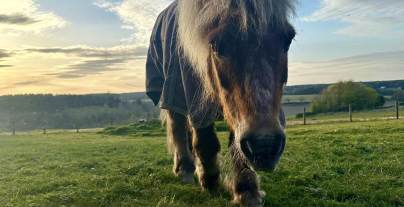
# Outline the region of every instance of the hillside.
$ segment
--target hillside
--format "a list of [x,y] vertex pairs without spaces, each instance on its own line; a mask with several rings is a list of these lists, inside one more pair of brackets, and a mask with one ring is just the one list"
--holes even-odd
[[[111,94],[66,95],[36,94],[0,96],[0,131],[10,131],[14,128],[18,131],[23,131],[37,129],[69,129],[98,128],[107,126],[113,124],[127,124],[143,120],[157,119],[159,116],[159,109],[157,109],[142,91],[137,93]],[[293,116],[302,112],[304,107],[308,107],[310,102],[325,88],[329,86],[326,84],[316,85],[286,86],[285,90],[285,95],[283,99],[284,109],[288,116]],[[379,91],[382,95],[390,96],[395,92],[404,88],[404,80],[398,81],[390,81],[368,82],[364,83]]]

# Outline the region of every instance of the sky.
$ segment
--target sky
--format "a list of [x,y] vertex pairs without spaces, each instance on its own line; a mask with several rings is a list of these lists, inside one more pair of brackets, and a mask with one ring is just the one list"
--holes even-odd
[[[71,94],[137,92],[144,91],[145,61],[149,38],[156,16],[173,0],[72,0],[66,1],[44,0],[0,0],[0,95],[36,93]],[[404,0],[300,0],[296,14],[292,21],[296,28],[297,34],[290,51],[289,72],[289,85],[328,83],[344,80],[365,81],[404,79]]]

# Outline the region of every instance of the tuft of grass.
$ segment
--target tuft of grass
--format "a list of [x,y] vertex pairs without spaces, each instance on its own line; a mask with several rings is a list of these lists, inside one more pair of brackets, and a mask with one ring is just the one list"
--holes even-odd
[[228,126],[227,126],[226,122],[222,121],[217,121],[215,124],[216,131],[219,132],[225,132],[229,130]]
[[138,123],[134,123],[129,125],[123,126],[113,126],[107,127],[99,133],[101,134],[110,135],[120,136],[131,135],[135,135],[133,136],[139,135],[147,137],[157,136],[161,136],[164,135],[165,130],[162,125],[160,121],[149,121],[151,122]]
[[[171,173],[172,161],[166,150],[165,141],[161,127],[146,124],[128,127],[137,129],[134,133],[111,134],[105,133],[59,133],[43,135],[0,136],[0,206],[83,206],[87,207],[140,206],[182,207],[189,206],[232,206],[230,194],[222,190],[214,194],[202,191],[197,185],[184,185]],[[287,130],[288,140],[285,152],[276,171],[272,173],[260,172],[262,188],[266,191],[265,206],[284,207],[306,206],[377,207],[393,207],[404,206],[404,121],[381,120],[370,122],[344,123],[323,123],[318,125],[300,126],[290,126]],[[219,136],[222,143],[222,158],[226,152],[227,132],[220,132]],[[161,133],[144,137],[141,133]]]

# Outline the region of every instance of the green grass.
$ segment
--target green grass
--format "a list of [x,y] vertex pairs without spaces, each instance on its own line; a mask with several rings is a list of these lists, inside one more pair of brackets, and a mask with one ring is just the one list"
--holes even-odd
[[[93,133],[57,133],[46,135],[37,134],[15,136],[0,136],[0,206],[82,206],[86,207],[99,206],[188,206],[231,206],[229,194],[223,190],[214,195],[204,192],[196,185],[182,185],[179,179],[171,174],[172,161],[166,151],[164,135],[151,136],[138,133],[121,136]],[[385,120],[368,122],[323,124],[304,126],[292,126],[287,129],[288,139],[287,148],[277,170],[272,173],[260,172],[263,188],[267,193],[265,200],[266,206],[284,207],[307,206],[392,206],[404,206],[404,121]],[[226,133],[221,131],[222,153],[226,151]]]
[[140,123],[136,123],[124,126],[114,126],[108,127],[99,132],[102,134],[111,135],[132,135],[149,136],[164,136],[165,134],[165,130],[162,125],[160,121],[152,121],[150,122]]

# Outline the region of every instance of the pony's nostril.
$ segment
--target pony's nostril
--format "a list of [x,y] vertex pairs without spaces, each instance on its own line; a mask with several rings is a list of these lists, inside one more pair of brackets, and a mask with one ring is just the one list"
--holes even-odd
[[278,134],[276,137],[276,139],[278,143],[279,147],[277,151],[277,154],[282,154],[285,148],[286,142],[286,138],[285,134],[281,133],[282,134]]
[[253,147],[251,141],[252,140],[247,139],[243,139],[241,142],[241,148],[243,152],[246,156],[246,157],[251,158],[253,157]]
[[250,152],[252,153],[250,154],[253,154],[253,150],[251,146],[251,144],[248,140],[246,143],[247,150]]

